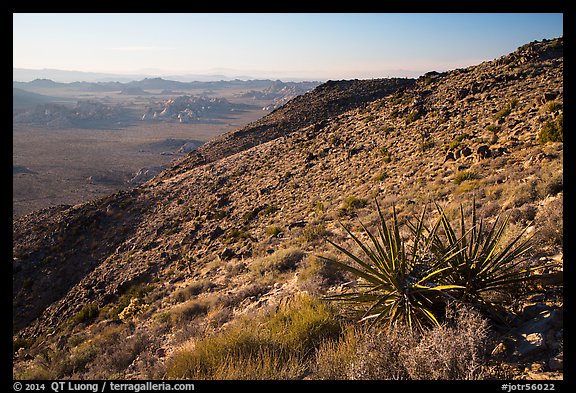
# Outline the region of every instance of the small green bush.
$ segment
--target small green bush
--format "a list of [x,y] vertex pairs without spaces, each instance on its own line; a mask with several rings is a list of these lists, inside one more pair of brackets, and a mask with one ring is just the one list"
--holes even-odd
[[435,146],[435,142],[433,140],[427,139],[421,143],[421,151],[424,152],[434,147]]
[[563,109],[563,103],[561,102],[556,101],[552,101],[546,104],[546,111],[552,113],[560,111]]
[[93,320],[98,317],[100,310],[97,304],[91,303],[82,308],[81,311],[72,318],[74,323],[82,323],[89,322]]
[[486,130],[487,130],[493,133],[493,134],[497,134],[501,130],[501,126],[499,125],[493,124],[489,124],[491,125],[486,126]]
[[454,149],[460,146],[461,142],[466,139],[470,139],[471,137],[471,135],[467,133],[464,133],[457,136],[448,144],[448,148],[450,149]]
[[498,121],[508,116],[517,105],[519,100],[515,99],[505,104],[505,107],[499,111],[494,115],[494,120]]
[[275,237],[279,235],[279,234],[283,232],[283,230],[281,227],[277,226],[269,226],[271,227],[267,227],[266,230],[265,229],[267,235]]
[[35,340],[32,338],[27,338],[17,337],[13,342],[13,352],[15,353],[20,349],[22,348],[27,349],[31,347]]
[[383,157],[383,161],[386,163],[390,163],[392,160],[392,152],[390,152],[387,146],[384,146],[379,149],[379,154]]
[[311,224],[306,226],[302,231],[302,238],[307,242],[312,242],[323,238],[331,234],[326,228],[325,225],[321,223],[316,224]]
[[263,216],[267,216],[272,214],[280,210],[278,206],[274,205],[269,205],[261,211],[260,211],[259,215]]
[[344,199],[338,212],[338,216],[344,216],[348,215],[353,214],[355,210],[361,208],[365,207],[368,203],[366,199],[360,198],[353,196],[349,196]]
[[549,120],[545,122],[539,132],[538,137],[538,141],[542,144],[549,142],[563,142],[563,115],[561,114],[553,121]]
[[322,260],[315,256],[310,256],[305,262],[304,267],[299,270],[298,281],[302,283],[316,279],[331,285],[332,284],[343,281],[345,279],[344,272],[334,265],[335,264],[328,263],[324,260]]

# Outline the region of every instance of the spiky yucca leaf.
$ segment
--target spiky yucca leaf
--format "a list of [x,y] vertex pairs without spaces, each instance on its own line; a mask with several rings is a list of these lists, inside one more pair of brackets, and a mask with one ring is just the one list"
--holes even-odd
[[499,215],[490,228],[485,228],[483,219],[477,220],[475,204],[473,200],[472,219],[471,227],[467,229],[462,204],[460,208],[460,236],[457,232],[441,207],[436,205],[439,214],[442,232],[437,228],[427,232],[427,237],[432,240],[430,249],[443,264],[453,267],[452,274],[447,277],[450,284],[464,287],[459,297],[463,301],[475,303],[493,314],[503,311],[501,307],[487,300],[483,295],[488,291],[504,291],[508,285],[529,279],[529,274],[532,269],[518,269],[519,265],[525,261],[525,256],[531,247],[530,238],[524,239],[526,228],[507,244],[503,244],[502,239],[509,221],[509,216],[502,221]]
[[343,225],[345,230],[359,247],[363,255],[358,256],[327,239],[334,247],[350,258],[353,264],[344,263],[335,259],[319,256],[323,260],[349,272],[361,279],[362,283],[351,292],[330,296],[326,299],[350,302],[368,307],[362,320],[368,320],[374,323],[385,321],[391,323],[401,320],[409,326],[423,330],[426,325],[440,325],[437,318],[452,290],[464,289],[456,284],[446,283],[446,277],[451,274],[452,266],[443,266],[435,269],[426,263],[432,243],[424,234],[425,208],[414,228],[412,245],[406,250],[406,244],[400,233],[400,228],[395,208],[393,208],[393,220],[389,228],[376,200],[380,223],[377,235],[373,234],[361,223],[363,229],[370,242],[363,242]]

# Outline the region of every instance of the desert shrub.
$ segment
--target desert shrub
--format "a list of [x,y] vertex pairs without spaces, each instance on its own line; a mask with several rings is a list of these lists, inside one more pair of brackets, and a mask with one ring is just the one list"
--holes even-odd
[[502,127],[499,125],[493,124],[489,124],[491,125],[486,126],[486,130],[487,130],[491,132],[495,135],[500,132]]
[[505,104],[504,108],[503,108],[494,115],[494,119],[498,121],[499,120],[503,119],[508,116],[517,105],[519,100],[515,99],[514,99]]
[[373,178],[374,181],[376,182],[380,182],[388,178],[389,176],[388,172],[384,171],[383,171],[378,174],[376,174]]
[[58,378],[58,376],[55,376],[53,372],[44,364],[33,363],[24,370],[20,372],[14,372],[14,379],[25,380],[52,380]]
[[31,338],[17,337],[17,338],[13,340],[13,351],[15,354],[19,350],[23,348],[23,349],[27,349],[31,347],[35,341],[35,339]]
[[245,227],[238,229],[239,228],[234,228],[227,232],[224,238],[224,239],[226,243],[233,243],[243,239],[252,239],[251,235],[248,231],[247,227]]
[[167,378],[214,379],[234,378],[239,379],[261,378],[276,379],[290,379],[299,377],[304,370],[303,363],[310,360],[323,340],[337,337],[341,327],[326,304],[309,296],[302,294],[283,303],[276,312],[269,314],[262,312],[255,318],[245,318],[238,320],[219,333],[200,339],[190,348],[184,348],[175,352],[167,364]]
[[507,198],[504,204],[504,208],[513,207],[520,207],[526,204],[531,203],[536,201],[538,196],[536,188],[537,184],[537,180],[533,180],[525,182],[516,185],[515,187],[511,185],[505,191]]
[[544,123],[539,132],[538,137],[538,141],[542,144],[549,142],[563,142],[563,114],[559,114],[554,121],[549,120]]
[[210,307],[210,305],[207,301],[195,299],[196,300],[190,300],[184,303],[178,305],[174,307],[170,310],[170,319],[172,326],[180,326],[183,324],[188,322],[198,316],[206,314]]
[[299,280],[305,280],[314,277],[318,277],[326,281],[331,284],[344,280],[344,272],[333,264],[325,262],[326,261],[315,256],[310,256],[306,261],[304,266],[299,275]]
[[537,208],[532,204],[525,204],[520,207],[512,209],[509,214],[510,214],[510,223],[514,224],[517,223],[522,223],[526,224],[534,220],[537,210]]
[[338,216],[344,216],[353,214],[355,210],[361,208],[365,207],[368,203],[366,199],[360,198],[353,196],[347,196],[343,201],[338,212]]
[[547,103],[545,108],[546,112],[554,113],[555,112],[561,111],[563,108],[563,103],[558,101],[552,101]]
[[402,355],[415,346],[417,342],[417,334],[411,329],[400,323],[395,323],[384,329],[375,329],[373,328],[365,329],[357,340],[358,344],[354,354],[353,360],[348,368],[346,375],[349,379],[356,380],[405,380],[410,378],[403,362]]
[[413,110],[406,116],[405,123],[408,124],[409,124],[421,118],[422,114],[421,112],[417,110]]
[[306,254],[302,251],[294,247],[290,247],[290,248],[279,250],[272,254],[254,261],[249,267],[250,270],[261,275],[264,275],[268,273],[281,273],[286,271],[295,269],[300,261],[301,261]]
[[456,310],[456,315],[450,323],[437,327],[422,335],[415,346],[404,351],[400,357],[410,379],[417,380],[470,380],[483,379],[485,372],[484,366],[486,361],[486,355],[488,332],[488,324],[486,319],[482,318],[478,312],[462,307]]
[[70,350],[69,362],[61,363],[59,375],[68,375],[74,373],[83,372],[88,364],[94,360],[98,354],[98,348],[90,342],[85,342],[75,347]]
[[553,172],[543,176],[540,182],[536,184],[536,190],[537,194],[540,198],[544,198],[548,196],[554,196],[563,191],[563,172]]
[[179,289],[174,292],[173,296],[176,301],[180,303],[190,299],[195,296],[208,291],[215,287],[217,285],[207,280],[200,280],[194,282],[187,286]]
[[445,323],[419,333],[398,322],[384,329],[373,327],[356,327],[347,329],[338,340],[325,341],[317,351],[313,369],[314,377],[321,379],[384,380],[459,380],[482,379],[485,375],[488,329],[487,320],[472,310],[464,307],[449,307]]
[[388,148],[387,146],[384,146],[379,149],[379,154],[383,157],[383,161],[386,163],[390,163],[392,160],[392,153]]
[[138,357],[141,352],[145,350],[151,338],[141,333],[134,333],[128,326],[119,326],[113,326],[107,329],[93,339],[93,344],[96,354],[92,361],[86,365],[86,369],[82,376],[86,379],[103,379],[113,377],[121,379],[129,365]]
[[268,226],[265,231],[267,235],[271,236],[276,237],[281,233],[283,232],[283,229],[281,227],[277,226]]
[[464,170],[466,171],[461,171],[456,173],[454,179],[454,183],[458,185],[459,185],[463,182],[469,180],[479,179],[480,177],[478,173],[476,171],[472,170]]
[[322,292],[322,288],[340,283],[345,282],[347,278],[342,270],[339,269],[332,264],[327,263],[314,256],[309,256],[304,262],[298,272],[297,281],[299,288],[313,294],[316,294]]
[[98,317],[100,310],[98,304],[92,303],[83,307],[80,312],[75,315],[72,319],[74,323],[82,323],[89,322],[93,320]]
[[382,132],[387,135],[388,134],[394,131],[394,127],[390,126],[387,126],[383,128]]
[[326,228],[324,224],[320,223],[315,223],[317,224],[312,224],[308,225],[302,230],[301,235],[303,239],[307,242],[312,242],[330,235],[330,232]]
[[208,324],[214,327],[219,327],[233,318],[233,310],[229,307],[223,304],[217,304],[210,308],[206,315],[206,317]]
[[421,151],[424,152],[434,147],[435,146],[435,142],[434,141],[429,139],[426,139],[422,141],[421,146]]
[[120,297],[116,306],[112,307],[109,313],[109,318],[115,320],[119,319],[119,315],[132,303],[133,305],[135,301],[141,302],[148,294],[152,292],[154,288],[153,283],[148,285],[136,285],[132,286]]
[[238,306],[240,302],[247,298],[254,296],[259,296],[267,291],[268,282],[263,279],[258,279],[260,280],[255,280],[247,285],[242,287],[235,293],[228,294],[221,299],[221,301],[225,306],[234,307]]
[[478,190],[481,186],[480,182],[476,179],[472,180],[470,180],[461,182],[455,191],[455,194],[458,195],[466,193],[474,190]]
[[280,210],[278,206],[274,205],[268,205],[261,211],[260,211],[259,215],[263,216],[267,216],[272,214]]
[[460,146],[461,142],[466,139],[470,139],[471,137],[471,135],[467,133],[463,133],[463,134],[458,135],[448,144],[448,148],[450,149],[454,149]]
[[535,225],[536,233],[534,237],[535,247],[535,251],[539,252],[543,251],[551,252],[555,252],[557,248],[563,248],[563,197],[557,197],[548,201],[542,206],[537,211],[534,224]]

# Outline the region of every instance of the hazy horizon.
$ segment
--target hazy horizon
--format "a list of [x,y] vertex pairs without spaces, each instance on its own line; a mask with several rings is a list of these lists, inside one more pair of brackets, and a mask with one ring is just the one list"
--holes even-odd
[[106,74],[166,77],[192,75],[222,75],[233,79],[239,76],[254,79],[313,80],[399,77],[416,77],[430,71],[445,71],[481,63],[504,55],[531,41],[556,38],[563,35],[563,13],[456,14],[344,13],[203,14],[199,13],[177,14],[99,14],[95,13],[75,14],[52,14],[14,13],[13,18],[13,68],[38,70],[47,69]]

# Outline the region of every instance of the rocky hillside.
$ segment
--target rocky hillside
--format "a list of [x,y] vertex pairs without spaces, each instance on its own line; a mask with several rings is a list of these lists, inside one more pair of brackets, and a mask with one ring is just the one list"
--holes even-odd
[[231,112],[245,110],[247,105],[233,104],[224,98],[211,98],[203,96],[194,96],[182,95],[160,103],[155,107],[149,107],[143,115],[141,120],[163,121],[170,122],[190,123],[202,119],[219,118],[217,117],[225,116]]
[[106,105],[98,102],[88,101],[78,101],[75,106],[71,107],[55,103],[40,104],[14,114],[13,119],[14,124],[20,123],[44,126],[54,128],[75,126],[80,127],[86,124],[86,122],[98,122],[107,121],[107,122],[123,120],[126,116],[126,110],[119,107]]
[[307,92],[318,86],[319,83],[315,82],[283,82],[278,80],[271,83],[271,85],[261,91],[251,90],[240,95],[240,97],[247,98],[251,98],[257,100],[272,100],[271,104],[261,109],[269,111],[276,109],[283,105],[297,96]]
[[[532,265],[555,265],[546,271],[547,284],[512,304],[521,313],[515,330],[502,333],[492,355],[510,365],[516,378],[561,377],[562,349],[562,191],[563,41],[559,39],[527,44],[511,54],[482,64],[444,73],[431,72],[417,79],[330,81],[293,100],[256,122],[206,143],[151,180],[131,190],[75,206],[59,206],[24,216],[13,222],[13,328],[15,347],[14,370],[22,376],[102,378],[112,374],[120,378],[162,377],[167,363],[183,342],[200,337],[258,309],[273,307],[294,293],[305,291],[320,296],[343,282],[314,269],[314,255],[335,252],[322,238],[326,236],[339,243],[348,241],[339,221],[356,230],[359,222],[375,224],[374,197],[389,211],[394,204],[402,220],[419,213],[426,203],[436,201],[455,214],[461,203],[469,210],[474,197],[479,215],[489,219],[503,213],[511,215],[511,230],[529,225],[535,241],[531,256]],[[112,330],[134,345],[120,361],[104,370],[94,343],[110,339]],[[89,344],[93,353],[80,362],[78,351]]]

